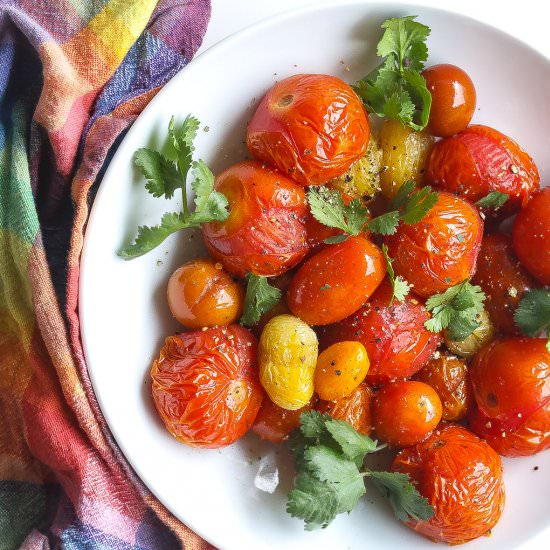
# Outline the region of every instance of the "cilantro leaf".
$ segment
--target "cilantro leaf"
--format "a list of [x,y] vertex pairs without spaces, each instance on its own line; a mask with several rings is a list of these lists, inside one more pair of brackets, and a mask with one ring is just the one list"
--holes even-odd
[[401,219],[407,224],[414,224],[422,220],[427,213],[438,201],[438,192],[433,192],[429,186],[426,186],[411,194],[408,201],[404,204]]
[[389,210],[399,210],[403,208],[406,204],[412,195],[414,191],[415,187],[415,181],[411,180],[408,180],[401,185],[398,189],[394,197],[390,202],[388,206]]
[[341,420],[333,419],[325,422],[325,427],[334,439],[339,445],[344,455],[355,462],[357,466],[361,465],[365,455],[374,452],[378,450],[377,443],[369,437],[361,434],[354,429],[350,424]]
[[168,199],[172,197],[175,190],[181,187],[182,182],[174,163],[158,152],[145,148],[140,148],[134,154],[134,164],[147,180],[145,187],[149,193],[155,197],[164,197]]
[[247,287],[244,304],[244,312],[241,318],[241,325],[251,326],[257,323],[262,315],[271,309],[281,299],[281,292],[278,288],[270,286],[266,277],[256,275],[252,273],[248,273],[246,277],[247,283]]
[[547,345],[548,350],[550,351],[550,289],[534,289],[527,292],[523,297],[516,310],[514,317],[515,323],[522,333],[528,336],[534,337],[538,336],[542,333],[547,332],[549,339]]
[[409,293],[411,288],[410,284],[401,276],[396,276],[392,265],[394,260],[388,256],[388,247],[384,244],[382,246],[382,250],[386,263],[386,269],[388,277],[393,289],[389,304],[391,306],[394,299],[402,302]]
[[202,223],[214,221],[224,221],[229,215],[227,198],[221,193],[214,191],[214,176],[203,160],[199,160],[193,163],[194,176],[195,178],[192,184],[192,188],[195,194],[195,211],[190,216],[190,223],[198,225]]
[[374,233],[385,235],[393,235],[397,231],[397,227],[399,223],[399,211],[391,211],[376,217],[370,220],[367,224],[367,229]]
[[497,209],[504,205],[508,200],[510,198],[508,194],[496,191],[494,191],[489,193],[484,197],[477,201],[475,204],[480,207],[485,208],[490,208]]
[[415,520],[429,520],[434,514],[434,509],[429,504],[428,500],[420,495],[412,483],[408,474],[393,472],[383,472],[369,471],[369,477],[373,484],[380,493],[388,498],[396,517],[403,522],[408,522],[411,518]]
[[341,235],[337,235],[326,238],[323,242],[326,244],[337,244],[341,243],[345,241],[349,238],[349,234],[339,234]]

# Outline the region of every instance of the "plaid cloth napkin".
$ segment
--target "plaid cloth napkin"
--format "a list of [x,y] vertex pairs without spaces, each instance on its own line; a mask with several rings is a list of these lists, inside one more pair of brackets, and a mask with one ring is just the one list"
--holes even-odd
[[210,13],[210,0],[0,0],[0,549],[158,549],[183,548],[195,550],[211,547],[171,516],[134,475],[110,436],[92,392],[81,348],[77,304],[80,253],[89,206],[106,164],[123,133],[158,90],[193,57],[205,32]]

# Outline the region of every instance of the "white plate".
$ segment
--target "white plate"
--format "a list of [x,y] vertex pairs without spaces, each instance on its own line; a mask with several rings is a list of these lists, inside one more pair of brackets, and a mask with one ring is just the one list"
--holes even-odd
[[[385,503],[375,496],[366,497],[349,516],[340,516],[328,529],[312,533],[303,532],[302,524],[284,512],[285,495],[292,479],[283,447],[279,452],[282,471],[282,482],[274,496],[259,491],[253,485],[258,458],[270,448],[251,435],[228,449],[211,451],[191,449],[177,442],[164,430],[151,405],[148,371],[165,337],[177,328],[171,319],[165,301],[165,287],[171,271],[200,251],[200,235],[177,234],[147,256],[125,263],[115,253],[133,234],[138,223],[156,224],[164,211],[181,207],[177,200],[166,202],[149,197],[132,166],[132,154],[138,147],[161,144],[171,115],[195,114],[210,130],[199,134],[196,151],[216,172],[247,155],[243,145],[245,125],[258,99],[276,80],[298,72],[329,73],[351,82],[367,73],[375,63],[375,46],[381,34],[380,23],[388,17],[416,14],[432,28],[429,63],[450,62],[463,67],[472,77],[479,95],[475,121],[492,125],[515,138],[534,156],[544,182],[550,173],[548,138],[550,134],[550,62],[544,57],[507,35],[470,19],[441,11],[387,3],[333,2],[329,5],[303,9],[268,20],[229,38],[200,56],[168,83],[139,117],[122,142],[103,179],[88,224],[83,255],[80,288],[80,309],[84,349],[93,386],[108,424],[124,454],[148,487],[176,516],[210,542],[223,549],[376,549],[387,548],[434,549],[433,544],[395,521]],[[469,548],[513,549],[549,525],[550,466],[548,453],[531,458],[505,461],[507,500],[505,511],[492,536],[470,543]]]

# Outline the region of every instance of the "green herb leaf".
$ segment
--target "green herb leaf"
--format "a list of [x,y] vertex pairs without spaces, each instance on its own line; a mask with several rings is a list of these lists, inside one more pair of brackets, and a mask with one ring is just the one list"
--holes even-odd
[[475,204],[480,207],[485,208],[490,208],[497,209],[504,205],[508,200],[510,198],[508,194],[496,191],[494,191],[489,193],[484,197],[477,201]]
[[385,235],[391,235],[395,234],[397,227],[399,223],[400,216],[398,211],[391,211],[376,217],[370,220],[367,224],[367,229],[374,233]]
[[199,160],[193,163],[193,173],[195,178],[192,184],[192,188],[195,194],[195,210],[190,216],[190,223],[197,225],[208,222],[225,220],[229,216],[228,201],[226,197],[221,193],[214,191],[214,176],[203,160]]
[[244,304],[244,312],[240,321],[244,326],[252,326],[256,324],[262,315],[270,310],[281,299],[281,292],[278,288],[270,286],[266,277],[256,275],[252,273],[248,273],[246,277],[247,282],[247,286]]
[[402,302],[409,293],[411,288],[410,284],[401,276],[396,276],[393,267],[393,259],[388,254],[388,248],[384,243],[382,246],[382,250],[386,263],[386,269],[388,277],[393,289],[389,304],[391,306],[394,299]]
[[389,202],[388,209],[391,210],[399,210],[403,208],[410,199],[415,189],[416,185],[413,180],[408,180],[401,185],[393,199]]
[[403,211],[400,218],[407,224],[414,224],[422,220],[427,213],[438,201],[438,192],[433,192],[429,186],[426,186],[411,194],[408,200],[403,207]]
[[155,197],[164,197],[168,199],[172,197],[176,189],[181,187],[182,181],[173,162],[168,159],[158,152],[145,148],[140,148],[134,154],[134,164],[145,177],[147,181],[145,186],[148,192]]
[[361,466],[365,455],[374,452],[378,450],[377,443],[369,437],[361,434],[354,429],[350,424],[341,420],[333,419],[325,422],[325,427],[334,439],[339,445],[342,451],[346,457],[354,461],[357,466]]
[[550,351],[550,289],[533,289],[526,293],[519,304],[514,315],[514,320],[517,326],[523,334],[533,337],[539,336],[542,333],[547,333],[549,339],[547,345],[548,350]]
[[344,242],[349,238],[349,234],[340,234],[342,235],[337,235],[326,238],[323,242],[326,244],[338,244],[342,242]]

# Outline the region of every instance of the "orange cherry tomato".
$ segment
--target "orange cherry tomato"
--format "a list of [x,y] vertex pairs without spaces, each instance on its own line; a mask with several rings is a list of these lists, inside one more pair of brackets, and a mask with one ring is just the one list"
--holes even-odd
[[481,411],[492,420],[499,420],[503,430],[514,430],[530,415],[550,399],[550,353],[546,348],[546,340],[541,338],[516,337],[491,342],[476,355],[471,365],[470,374],[476,402]]
[[540,182],[539,173],[533,160],[516,142],[491,127],[479,125],[473,125],[454,136],[439,141],[433,148],[429,157],[426,172],[426,183],[437,186],[444,190],[458,195],[472,202],[477,201],[493,191],[497,191],[508,194],[510,198],[498,211],[504,215],[512,214],[526,204],[531,195],[539,188]]
[[505,499],[501,460],[497,453],[488,445],[466,429],[458,425],[448,424],[436,430],[423,442],[415,446],[402,450],[393,461],[391,470],[409,475],[420,494],[426,498],[435,511],[434,516],[427,521],[421,520],[408,522],[409,527],[436,542],[441,541],[452,545],[461,544],[490,532],[501,516]]
[[304,412],[311,410],[318,399],[314,396],[308,405],[296,410],[290,410],[284,409],[275,404],[268,398],[264,398],[251,430],[258,435],[261,439],[276,443],[286,440],[292,431],[300,425],[300,415]]
[[469,417],[469,428],[480,437],[486,440],[489,445],[501,455],[511,457],[530,456],[550,448],[550,398],[545,404],[526,417],[521,419],[521,423],[512,430],[507,430],[503,423],[487,416],[477,408],[473,410]]
[[395,260],[393,265],[395,272],[414,285],[414,291],[424,297],[441,292],[471,277],[474,272],[483,233],[483,223],[476,209],[465,201],[448,193],[439,193],[438,201],[419,222],[411,225],[400,223],[395,234],[386,238],[389,256]]
[[510,237],[500,233],[495,233],[484,237],[482,242],[475,275],[472,281],[481,287],[487,296],[484,305],[494,326],[501,332],[512,335],[519,333],[514,321],[513,315],[525,293],[535,285],[533,280],[527,271],[520,264],[513,251]]
[[261,404],[263,393],[256,370],[256,340],[250,332],[238,325],[177,334],[167,338],[158,358],[154,361],[151,372],[153,400],[158,413],[170,433],[181,442],[194,447],[217,448],[232,444],[246,433],[253,423]]
[[305,196],[303,189],[281,174],[254,161],[245,161],[232,166],[216,177],[215,189],[226,196],[229,202],[230,214],[226,221],[206,223],[202,227],[203,239],[212,257],[223,264],[226,270],[237,276],[242,277],[248,272],[266,276],[277,276],[298,264],[308,251],[304,221],[307,211]]
[[428,68],[421,73],[426,81],[426,86],[432,97],[432,101],[428,126],[428,131],[433,135],[441,137],[447,137],[464,130],[468,125],[474,113],[476,104],[476,91],[473,83],[467,73],[457,66],[450,64],[440,64]]
[[188,328],[201,328],[205,326],[227,325],[235,322],[242,314],[244,295],[243,287],[232,279],[222,268],[221,264],[215,264],[212,260],[204,259],[196,259],[185,264],[176,270],[170,278],[167,290],[167,301],[173,316],[183,325]]
[[293,279],[288,292],[287,303],[293,314],[312,325],[324,325],[340,321],[358,309],[368,298],[383,280],[386,268],[383,256],[379,248],[370,241],[362,237],[350,237],[344,242],[328,246],[304,262]]
[[436,391],[442,403],[442,419],[448,421],[456,421],[465,417],[472,406],[473,400],[473,395],[468,373],[468,367],[464,361],[454,356],[446,355],[440,353],[429,361],[426,366],[415,375],[414,379],[429,385]]
[[298,74],[283,80],[274,85],[262,99],[247,128],[247,146],[254,157],[270,164],[302,185],[312,185],[324,183],[342,174],[365,153],[369,140],[370,132],[368,120],[362,104],[351,87],[336,77],[316,74]]
[[535,278],[546,285],[550,285],[550,188],[546,187],[535,194],[527,205],[518,214],[513,227],[512,240],[514,249],[521,262]]
[[370,384],[379,385],[396,380],[410,377],[425,365],[441,342],[441,336],[430,332],[423,325],[430,317],[421,300],[410,294],[401,302],[394,300],[391,306],[389,305],[392,294],[392,288],[388,280],[384,281],[362,308],[343,321],[319,330],[319,336],[322,347],[345,340],[353,340],[361,342],[365,346],[370,362],[370,367],[365,380]]
[[315,390],[321,399],[330,401],[340,399],[348,395],[364,380],[369,368],[369,360],[365,348],[360,342],[352,341],[345,341],[334,344],[326,349],[319,355],[315,372],[314,381]]
[[366,384],[362,383],[349,394],[345,397],[334,401],[319,401],[316,408],[322,413],[328,413],[332,418],[345,421],[352,425],[361,434],[367,435],[372,431],[371,405],[374,393],[370,387]]
[[379,438],[393,447],[403,447],[413,445],[423,440],[435,429],[442,417],[442,406],[440,398],[432,387],[421,382],[413,381],[401,381],[391,383],[381,388],[374,397],[372,412],[374,430]]

